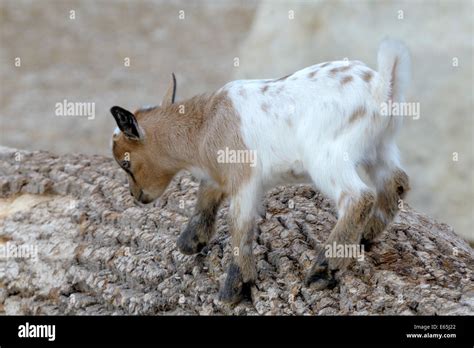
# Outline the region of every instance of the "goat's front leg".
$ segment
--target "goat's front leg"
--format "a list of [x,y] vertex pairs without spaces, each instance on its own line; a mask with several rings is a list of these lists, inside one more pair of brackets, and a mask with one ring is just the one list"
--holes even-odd
[[215,228],[215,222],[218,209],[224,197],[223,192],[210,182],[203,180],[200,185],[197,202],[194,213],[185,229],[178,238],[177,245],[180,251],[185,254],[190,255],[200,252],[208,243],[214,234]]
[[243,190],[232,199],[229,211],[229,223],[232,239],[232,260],[227,272],[226,280],[221,288],[219,297],[221,301],[229,303],[236,303],[240,301],[245,297],[250,295],[250,286],[253,285],[257,277],[257,272],[252,249],[255,229],[255,214],[258,197],[257,190],[251,185],[247,185]]

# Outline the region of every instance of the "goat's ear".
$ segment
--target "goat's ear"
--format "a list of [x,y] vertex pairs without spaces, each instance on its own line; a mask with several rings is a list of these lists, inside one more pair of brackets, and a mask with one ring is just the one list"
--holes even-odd
[[113,106],[110,111],[116,121],[119,128],[124,134],[127,137],[133,140],[140,140],[142,137],[137,121],[134,115],[129,111],[118,106]]
[[176,87],[177,87],[175,75],[176,74],[172,73],[171,80],[169,84],[168,89],[163,99],[162,104],[161,106],[164,107],[168,106],[174,103],[176,94]]

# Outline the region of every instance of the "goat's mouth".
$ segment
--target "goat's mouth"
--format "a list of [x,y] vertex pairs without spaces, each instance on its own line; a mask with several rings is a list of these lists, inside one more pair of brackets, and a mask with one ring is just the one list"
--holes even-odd
[[150,196],[143,192],[143,190],[140,190],[140,192],[137,198],[135,198],[135,200],[137,203],[146,204],[152,203],[154,200],[154,199],[150,197]]

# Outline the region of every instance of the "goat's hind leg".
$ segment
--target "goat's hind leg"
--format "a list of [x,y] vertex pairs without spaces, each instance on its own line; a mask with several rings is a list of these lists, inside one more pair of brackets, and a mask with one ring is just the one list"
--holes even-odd
[[202,181],[199,188],[197,202],[194,213],[185,229],[178,238],[177,245],[179,249],[183,254],[190,255],[198,253],[206,246],[213,235],[215,230],[214,226],[218,209],[224,197],[223,192],[207,181]]
[[361,242],[364,246],[365,250],[369,250],[375,240],[393,220],[400,208],[401,200],[403,200],[409,190],[409,179],[405,171],[401,168],[396,154],[398,153],[396,149],[391,153],[396,153],[391,157],[379,158],[377,163],[366,166],[367,172],[370,178],[376,186],[377,196],[373,214],[369,220],[363,234]]
[[[313,283],[315,287],[319,289],[330,288],[335,285],[335,272],[340,269],[347,267],[360,251],[360,242],[365,226],[370,218],[375,201],[375,195],[363,182],[358,175],[355,168],[346,168],[341,172],[345,176],[338,179],[332,178],[336,183],[332,191],[324,192],[337,202],[339,217],[337,222],[324,245],[319,252],[306,278],[306,284],[309,285]],[[319,183],[318,188],[330,183]],[[343,250],[341,255],[340,250]]]

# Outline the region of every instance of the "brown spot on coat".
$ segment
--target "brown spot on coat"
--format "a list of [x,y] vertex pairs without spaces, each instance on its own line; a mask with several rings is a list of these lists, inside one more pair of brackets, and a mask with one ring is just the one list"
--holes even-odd
[[348,123],[345,123],[334,132],[334,138],[336,138],[349,128],[350,125],[355,122],[366,114],[367,111],[365,106],[361,106],[354,110],[354,111],[351,115],[348,121]]
[[261,104],[261,108],[263,112],[267,113],[269,109],[269,104],[264,102],[264,103]]
[[373,76],[372,72],[367,70],[368,71],[363,71],[361,75],[361,78],[367,83],[369,83],[371,80]]
[[360,106],[352,113],[349,119],[349,124],[351,124],[353,123],[364,116],[366,113],[366,107],[364,106]]
[[313,71],[308,74],[308,78],[314,78],[318,71],[319,70],[314,70],[316,71]]
[[349,75],[346,76],[341,79],[341,85],[344,85],[352,81],[353,79],[353,77]]
[[268,85],[264,85],[261,89],[261,91],[264,95],[266,92],[269,88],[269,86]]
[[335,74],[339,72],[343,72],[348,71],[351,67],[350,65],[346,65],[344,66],[336,67],[330,70],[330,74]]
[[332,62],[327,62],[325,63],[320,66],[322,68],[323,68],[332,64]]

